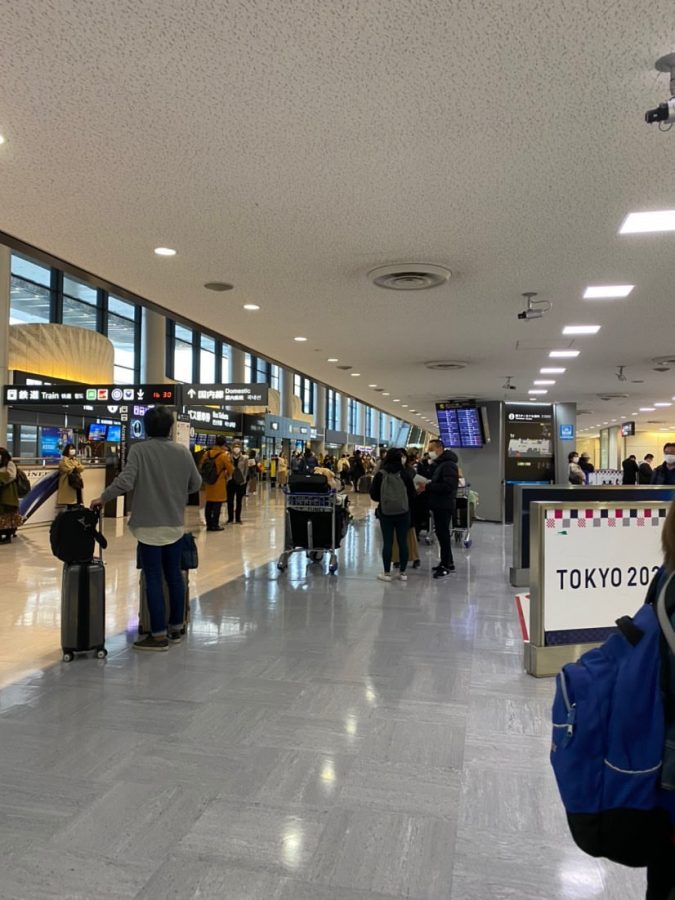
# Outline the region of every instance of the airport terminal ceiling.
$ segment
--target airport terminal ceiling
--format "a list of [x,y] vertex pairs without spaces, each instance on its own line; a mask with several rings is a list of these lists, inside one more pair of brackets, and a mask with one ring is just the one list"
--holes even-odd
[[[664,0],[553,4],[507,0],[494,3],[392,0],[290,3],[159,0],[54,4],[36,0],[5,3],[0,41],[0,197],[0,229],[329,384],[397,414],[394,398],[431,417],[434,401],[451,396],[526,399],[535,380],[553,380],[545,399],[578,401],[582,428],[619,415],[675,425],[675,408],[631,415],[675,395],[675,368],[657,373],[654,358],[675,356],[672,291],[675,275],[675,233],[618,235],[629,212],[675,209],[675,136],[644,124],[644,112],[669,97],[668,79],[654,70],[655,59],[673,50],[675,6]],[[372,285],[367,273],[377,266],[414,263],[445,266],[453,273],[447,284],[428,290],[396,292]],[[625,300],[583,300],[585,288],[600,285],[635,285]],[[540,320],[518,321],[526,290],[554,307]],[[564,325],[600,324],[599,334],[562,336]],[[425,361],[466,362],[458,371],[428,370]],[[580,349],[577,359],[549,360],[550,349]],[[208,281],[229,281],[235,290],[215,294],[202,286]],[[155,256],[158,245],[177,249],[174,257]],[[542,375],[539,368],[557,366],[566,373]],[[625,365],[626,382],[616,379],[618,365]],[[518,390],[502,391],[507,375]],[[613,392],[630,396],[600,400]],[[374,383],[390,395],[374,394]]]

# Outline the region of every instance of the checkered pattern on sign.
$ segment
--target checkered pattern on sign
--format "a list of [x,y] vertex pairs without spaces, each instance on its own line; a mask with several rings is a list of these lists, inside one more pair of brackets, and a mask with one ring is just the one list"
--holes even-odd
[[661,527],[667,514],[667,508],[657,508],[596,509],[552,510],[546,511],[546,528],[552,528],[569,529],[575,526],[582,528],[592,527],[596,528],[605,527],[613,528],[620,527]]

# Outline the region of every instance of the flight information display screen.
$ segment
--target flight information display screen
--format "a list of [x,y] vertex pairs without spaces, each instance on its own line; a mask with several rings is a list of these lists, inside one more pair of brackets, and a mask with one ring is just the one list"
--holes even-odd
[[436,407],[438,424],[441,438],[445,446],[456,448],[483,448],[485,441],[481,413],[480,409],[474,406],[461,406],[450,403],[438,403]]

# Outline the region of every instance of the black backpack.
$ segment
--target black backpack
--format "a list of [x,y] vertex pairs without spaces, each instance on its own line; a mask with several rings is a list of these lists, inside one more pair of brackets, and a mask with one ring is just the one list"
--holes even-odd
[[17,496],[21,499],[27,496],[31,490],[31,485],[27,475],[23,470],[17,467],[16,474],[16,478]]
[[219,474],[215,458],[207,455],[204,459],[201,465],[201,473],[203,482],[208,485],[214,485],[218,480]]
[[81,562],[89,562],[93,559],[96,542],[105,550],[108,542],[98,528],[99,517],[98,513],[84,507],[78,507],[61,512],[53,522],[50,529],[50,543],[53,554],[63,562],[69,564]]

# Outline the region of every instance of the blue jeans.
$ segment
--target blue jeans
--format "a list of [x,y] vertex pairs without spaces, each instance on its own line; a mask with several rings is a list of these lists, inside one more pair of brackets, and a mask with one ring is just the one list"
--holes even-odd
[[381,513],[379,517],[383,540],[382,556],[384,572],[389,573],[391,569],[393,541],[395,533],[399,549],[400,567],[400,572],[405,573],[408,561],[408,553],[407,534],[410,527],[410,514],[406,513],[396,516],[388,516]]
[[161,546],[156,546],[139,543],[139,551],[141,566],[145,577],[148,608],[153,636],[161,636],[166,634],[167,630],[166,614],[163,587],[163,577],[168,585],[170,605],[169,625],[173,631],[183,627],[185,611],[185,588],[181,570],[182,538],[173,544]]

